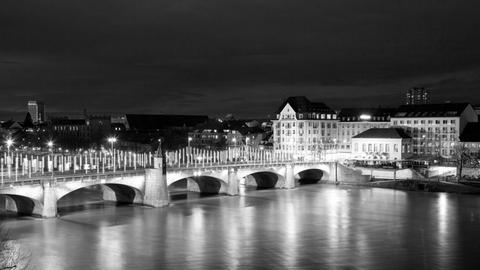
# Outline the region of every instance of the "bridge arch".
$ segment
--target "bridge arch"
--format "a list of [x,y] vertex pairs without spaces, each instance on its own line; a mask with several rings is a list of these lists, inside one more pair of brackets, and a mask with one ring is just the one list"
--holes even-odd
[[300,184],[304,183],[308,183],[317,182],[321,180],[330,180],[330,174],[335,172],[332,171],[331,164],[315,164],[313,165],[299,165],[295,166],[294,170],[294,174],[296,179],[300,180]]
[[16,194],[11,194],[5,193],[7,194],[0,194],[0,199],[2,207],[6,212],[13,212],[19,215],[38,216],[42,216],[43,205],[40,201],[27,196],[20,195]]
[[110,183],[101,183],[103,184],[95,183],[68,183],[70,185],[58,186],[56,191],[57,201],[57,205],[63,199],[65,200],[68,196],[80,191],[87,189],[87,188],[98,187],[101,192],[103,196],[103,200],[108,201],[115,201],[119,203],[123,203],[130,204],[137,203],[139,204],[143,202],[143,192],[136,187],[129,185],[112,182]]
[[243,178],[246,186],[255,186],[259,189],[265,189],[270,188],[281,187],[285,184],[285,179],[284,175],[286,170],[282,168],[278,169],[268,168],[270,169],[259,169],[247,170],[239,170],[237,174],[238,178],[241,179]]
[[190,191],[202,193],[207,194],[218,194],[227,193],[228,184],[225,180],[221,178],[216,174],[207,174],[201,175],[196,174],[194,175],[185,175],[181,178],[172,179],[166,182],[169,188],[176,183],[180,181],[186,181],[187,186],[187,190]]

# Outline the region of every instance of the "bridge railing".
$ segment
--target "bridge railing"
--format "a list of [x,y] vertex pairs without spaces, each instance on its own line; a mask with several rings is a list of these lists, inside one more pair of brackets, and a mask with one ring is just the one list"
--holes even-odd
[[134,171],[141,169],[149,168],[153,166],[153,153],[138,153],[116,150],[112,152],[104,151],[89,151],[78,154],[51,153],[38,155],[33,154],[15,153],[4,153],[0,158],[0,184],[13,181],[19,181],[31,179],[37,179],[46,176],[59,178],[60,177],[69,177],[73,175],[105,174],[111,172],[119,172]]
[[218,166],[232,164],[232,165],[245,164],[270,164],[282,162],[311,161],[320,161],[324,159],[320,152],[310,152],[306,155],[299,155],[292,152],[260,149],[246,146],[241,147],[232,147],[222,151],[210,150],[189,147],[173,151],[166,152],[166,163],[169,168],[184,168],[195,167],[193,168]]
[[57,183],[62,182],[76,181],[85,182],[98,183],[99,181],[106,180],[113,178],[122,177],[129,177],[133,176],[144,175],[144,170],[138,170],[134,171],[125,171],[127,172],[120,171],[114,172],[112,171],[104,173],[92,174],[83,174],[61,175],[54,175],[54,177],[48,176],[39,176],[30,178],[18,179],[4,179],[4,182],[0,184],[0,189],[16,186],[39,185],[46,181],[50,182],[53,181]]
[[[77,154],[54,153],[40,154],[26,154],[17,152],[0,155],[0,184],[36,179],[53,178],[70,178],[76,175],[90,175],[95,174],[99,175],[112,172],[118,172],[123,173],[153,167],[153,153],[138,153],[116,150],[112,151],[88,151]],[[198,168],[215,167],[229,165],[235,166],[242,165],[274,164],[301,161],[323,161],[321,153],[312,153],[299,155],[292,152],[269,150],[245,146],[243,147],[233,147],[220,151],[210,150],[188,147],[174,151],[166,151],[165,156],[166,168]]]

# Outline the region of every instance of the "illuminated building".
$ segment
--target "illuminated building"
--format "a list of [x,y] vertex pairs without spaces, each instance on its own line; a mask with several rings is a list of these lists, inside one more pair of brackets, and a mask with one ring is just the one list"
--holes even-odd
[[353,159],[370,160],[402,160],[411,156],[412,142],[412,138],[403,130],[399,128],[372,128],[357,135],[352,138],[352,152],[351,156]]
[[407,89],[406,98],[406,105],[414,105],[429,104],[430,102],[430,90],[426,89],[422,87],[415,87],[408,90]]
[[472,106],[467,103],[445,103],[443,104],[413,105],[409,106],[401,106],[396,113],[391,119],[392,126],[403,128],[413,139],[413,153],[417,155],[433,155],[449,157],[454,153],[454,146],[459,140],[460,135],[469,122],[477,122],[478,118]]
[[346,108],[341,110],[338,117],[339,121],[338,128],[338,140],[339,150],[345,152],[351,152],[351,139],[352,137],[372,128],[386,128],[390,127],[390,117],[396,113],[396,109],[384,108]]
[[311,153],[311,151],[319,151],[323,149],[331,149],[335,147],[337,142],[337,129],[338,121],[336,112],[323,103],[311,102],[304,96],[289,97],[286,101],[284,101],[277,112],[276,118],[273,122],[274,149],[277,151],[288,152],[299,155]]
[[45,122],[46,118],[45,110],[45,106],[43,102],[37,101],[28,101],[27,106],[28,112],[30,113],[32,120],[33,123],[36,124]]

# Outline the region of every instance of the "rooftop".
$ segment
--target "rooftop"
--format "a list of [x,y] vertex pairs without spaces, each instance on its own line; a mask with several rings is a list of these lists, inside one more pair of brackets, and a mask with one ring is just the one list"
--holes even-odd
[[367,130],[353,137],[354,138],[368,138],[377,139],[375,138],[382,139],[407,139],[411,138],[403,129],[399,128],[374,128]]
[[391,116],[395,115],[398,109],[390,108],[343,108],[340,112],[338,117],[342,122],[359,121],[389,121]]
[[317,102],[312,102],[307,98],[304,96],[291,96],[284,101],[277,111],[277,113],[280,113],[283,108],[288,104],[294,109],[296,113],[328,113],[335,114],[335,111],[333,110],[323,103]]
[[52,125],[63,126],[67,126],[74,125],[72,126],[86,125],[86,120],[84,119],[64,119],[59,118],[55,119],[51,119],[51,121]]
[[401,118],[420,117],[457,117],[461,115],[470,104],[468,103],[444,103],[442,104],[434,104],[412,105],[404,105],[399,108],[397,112],[393,117]]

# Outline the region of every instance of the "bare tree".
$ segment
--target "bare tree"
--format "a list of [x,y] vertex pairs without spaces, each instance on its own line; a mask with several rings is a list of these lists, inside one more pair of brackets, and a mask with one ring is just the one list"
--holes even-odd
[[457,170],[457,181],[458,183],[461,179],[463,174],[463,170],[465,166],[472,167],[477,167],[479,166],[479,162],[478,155],[475,153],[471,152],[464,142],[459,142],[461,143],[457,143],[454,147],[454,153],[453,157],[456,164]]
[[22,251],[18,243],[10,238],[8,232],[4,226],[0,225],[0,270],[19,270],[28,268],[29,259],[30,255]]

